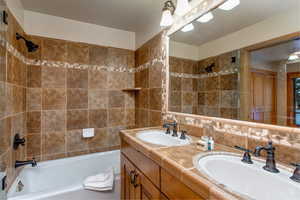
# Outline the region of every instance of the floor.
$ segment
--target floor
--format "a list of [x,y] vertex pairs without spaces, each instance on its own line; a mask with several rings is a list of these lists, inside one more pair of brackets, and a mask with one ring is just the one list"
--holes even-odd
[[41,199],[42,200],[119,200],[120,198],[120,180],[121,179],[117,180],[116,179],[113,191],[105,192],[97,192],[86,190],[79,190],[71,192],[58,195]]

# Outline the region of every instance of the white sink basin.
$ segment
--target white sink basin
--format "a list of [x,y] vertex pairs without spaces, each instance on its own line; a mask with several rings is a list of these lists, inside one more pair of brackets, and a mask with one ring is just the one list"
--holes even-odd
[[173,133],[169,134],[165,134],[165,131],[159,130],[148,130],[144,131],[139,131],[141,132],[137,133],[137,137],[141,140],[148,143],[165,146],[177,146],[190,144],[191,139],[189,138],[191,137],[186,136],[186,140],[185,138],[184,140],[179,138],[181,133],[178,133],[178,137],[174,137],[170,135]]
[[205,174],[211,179],[224,186],[230,191],[238,193],[242,196],[252,199],[261,200],[300,200],[300,183],[294,182],[289,177],[293,174],[279,167],[280,173],[276,174],[268,172],[262,169],[265,163],[260,161],[253,160],[254,164],[248,164],[241,162],[241,155],[230,155],[225,153],[223,154],[214,154],[201,156],[197,156],[194,160],[195,167],[201,172]]

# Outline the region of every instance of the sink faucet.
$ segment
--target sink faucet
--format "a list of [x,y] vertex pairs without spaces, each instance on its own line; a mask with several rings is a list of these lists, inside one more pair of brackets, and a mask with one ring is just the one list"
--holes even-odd
[[177,129],[178,125],[176,121],[170,123],[166,123],[162,125],[164,126],[162,127],[167,128],[166,134],[170,134],[170,129],[168,128],[173,127],[173,132],[172,136],[175,137],[179,136],[178,135],[177,133],[178,131],[178,127]]
[[290,164],[296,167],[296,168],[293,174],[290,178],[291,179],[296,182],[300,183],[300,163],[296,164],[298,163],[292,163]]
[[33,168],[34,167],[37,166],[37,163],[34,158],[32,160],[24,161],[16,161],[15,164],[15,168],[21,167],[22,166],[31,164]]
[[266,165],[262,168],[265,170],[274,173],[279,173],[279,171],[276,167],[275,156],[275,147],[273,147],[272,142],[273,141],[269,141],[267,146],[263,147],[264,146],[259,146],[255,148],[254,155],[257,157],[259,157],[262,150],[264,150],[267,152]]

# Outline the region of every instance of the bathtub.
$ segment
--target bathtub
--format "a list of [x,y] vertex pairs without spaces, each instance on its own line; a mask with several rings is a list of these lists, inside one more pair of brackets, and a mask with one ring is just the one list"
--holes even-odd
[[[25,167],[17,178],[8,192],[8,200],[18,200],[63,199],[67,199],[67,197],[53,198],[54,196],[65,195],[72,192],[74,197],[82,195],[84,193],[78,194],[73,192],[83,191],[82,182],[86,177],[100,173],[113,166],[116,175],[116,179],[119,179],[120,169],[120,150],[112,151],[92,154],[56,160],[51,161],[39,162],[37,167],[33,168],[30,166]],[[24,186],[22,190],[18,191],[20,180]],[[77,198],[69,197],[73,200]],[[91,196],[90,199],[94,199]],[[90,198],[84,198],[88,200]]]

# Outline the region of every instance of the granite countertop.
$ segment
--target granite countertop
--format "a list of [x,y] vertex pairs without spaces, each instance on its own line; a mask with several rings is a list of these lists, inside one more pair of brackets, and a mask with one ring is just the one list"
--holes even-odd
[[[193,160],[196,156],[202,153],[204,154],[208,153],[204,148],[196,143],[200,138],[190,136],[192,140],[191,144],[182,146],[165,147],[144,142],[136,137],[137,132],[144,130],[151,130],[155,129],[164,130],[160,127],[153,127],[151,128],[145,128],[139,129],[125,130],[121,131],[121,135],[122,139],[132,146],[137,150],[141,152],[148,157],[153,160],[163,168],[197,193],[201,196],[209,199],[228,200],[233,200],[248,199],[247,197],[239,195],[231,191],[224,186],[215,182],[208,177],[204,174],[200,172],[194,167]],[[209,152],[214,153],[221,152],[236,153],[241,154],[241,158],[243,152],[232,148],[217,144],[215,144],[215,149]]]

